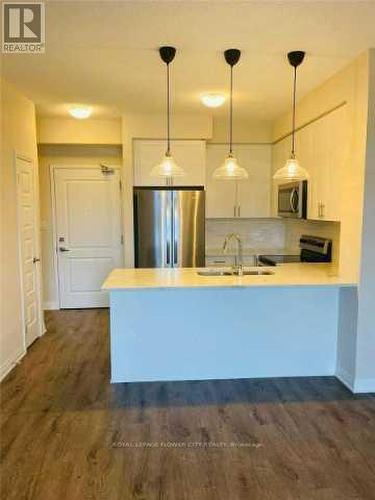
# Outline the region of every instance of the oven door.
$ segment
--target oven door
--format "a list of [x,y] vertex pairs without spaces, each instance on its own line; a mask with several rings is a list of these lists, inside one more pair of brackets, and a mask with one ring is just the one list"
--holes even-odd
[[279,185],[278,192],[278,214],[280,217],[297,218],[306,218],[307,196],[307,184],[306,180],[301,182],[297,182]]

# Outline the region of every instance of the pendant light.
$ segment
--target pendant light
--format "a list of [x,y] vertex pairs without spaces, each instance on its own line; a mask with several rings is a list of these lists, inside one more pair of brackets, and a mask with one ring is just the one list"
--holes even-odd
[[169,46],[163,46],[159,48],[159,53],[162,60],[166,65],[166,83],[167,119],[167,136],[166,151],[160,162],[152,168],[150,175],[156,177],[162,177],[166,179],[167,184],[172,184],[173,177],[185,176],[185,172],[181,167],[177,165],[171,154],[170,141],[170,69],[169,65],[173,60],[176,53],[176,48]]
[[247,170],[239,165],[233,153],[233,66],[239,61],[241,53],[239,49],[229,49],[224,52],[225,59],[230,68],[230,103],[229,126],[229,153],[222,165],[214,170],[213,174],[213,178],[223,180],[242,180],[248,178]]
[[296,157],[295,150],[296,119],[296,96],[297,74],[297,68],[303,61],[306,53],[302,51],[293,51],[288,53],[288,59],[290,64],[294,69],[293,101],[292,120],[292,131],[291,154],[284,167],[277,170],[273,177],[274,180],[279,180],[298,181],[308,179],[310,174],[302,167],[300,165]]

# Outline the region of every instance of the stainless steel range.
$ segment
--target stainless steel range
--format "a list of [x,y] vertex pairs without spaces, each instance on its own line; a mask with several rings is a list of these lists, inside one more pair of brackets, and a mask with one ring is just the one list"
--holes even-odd
[[290,255],[284,254],[278,254],[258,255],[258,264],[261,266],[275,266],[278,264],[282,264],[304,262],[319,263],[332,261],[332,240],[315,236],[303,235],[300,239],[299,245],[301,250],[299,254]]

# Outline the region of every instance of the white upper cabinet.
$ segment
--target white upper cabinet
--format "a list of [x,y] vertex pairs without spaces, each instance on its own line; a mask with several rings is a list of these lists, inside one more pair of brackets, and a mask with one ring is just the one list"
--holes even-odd
[[206,174],[206,218],[225,218],[238,217],[245,218],[270,217],[271,175],[271,145],[238,145],[234,147],[234,153],[240,165],[248,170],[249,176],[248,180],[238,181],[216,180],[212,178],[213,171],[223,163],[228,153],[228,145],[207,145]]
[[[175,178],[173,184],[176,186],[200,186],[205,185],[205,175],[206,145],[204,140],[175,140],[171,142],[172,154],[177,164],[185,170],[186,176]],[[134,140],[133,145],[134,151],[134,186],[162,186],[166,185],[165,179],[151,176],[150,173],[153,167],[160,162],[165,153],[166,145],[166,140]]]
[[[342,185],[347,155],[347,140],[345,139],[346,107],[343,106],[298,131],[296,135],[296,155],[302,167],[306,169],[310,176],[308,183],[308,206],[307,215],[308,219],[335,221],[340,221]],[[284,164],[290,153],[290,136],[273,146],[272,159],[272,171],[274,172]],[[272,214],[277,216],[277,184],[274,184],[272,198]]]
[[310,136],[309,165],[310,177],[310,189],[311,193],[308,205],[308,215],[310,219],[314,219],[334,221],[339,221],[341,213],[341,197],[347,150],[347,143],[345,136],[346,107],[344,105],[311,125]]

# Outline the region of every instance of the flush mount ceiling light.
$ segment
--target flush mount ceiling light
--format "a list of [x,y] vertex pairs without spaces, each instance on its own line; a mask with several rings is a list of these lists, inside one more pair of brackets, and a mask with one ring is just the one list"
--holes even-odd
[[233,66],[239,61],[241,53],[239,49],[229,49],[224,52],[225,59],[230,68],[230,101],[229,124],[229,152],[227,157],[222,165],[214,170],[213,174],[213,178],[223,180],[242,180],[248,178],[248,172],[242,167],[238,163],[233,153]]
[[310,174],[302,167],[300,165],[296,157],[295,150],[296,119],[296,97],[297,75],[297,68],[303,61],[306,53],[302,51],[293,51],[288,53],[288,59],[290,64],[294,69],[293,99],[292,122],[291,154],[284,167],[277,170],[273,177],[274,180],[279,180],[298,181],[308,179]]
[[166,179],[167,184],[172,184],[173,177],[185,176],[185,171],[176,164],[171,154],[170,141],[170,70],[169,65],[173,60],[176,53],[176,48],[169,46],[164,46],[159,48],[159,53],[162,60],[166,65],[166,83],[167,123],[167,136],[166,151],[159,164],[153,167],[151,171],[151,176],[158,177],[162,177]]
[[211,108],[215,108],[219,107],[224,103],[226,98],[223,94],[217,93],[204,93],[206,94],[202,94],[200,98],[202,103],[206,106]]
[[92,113],[92,108],[87,106],[73,106],[69,108],[69,114],[73,117],[77,119],[87,119]]

